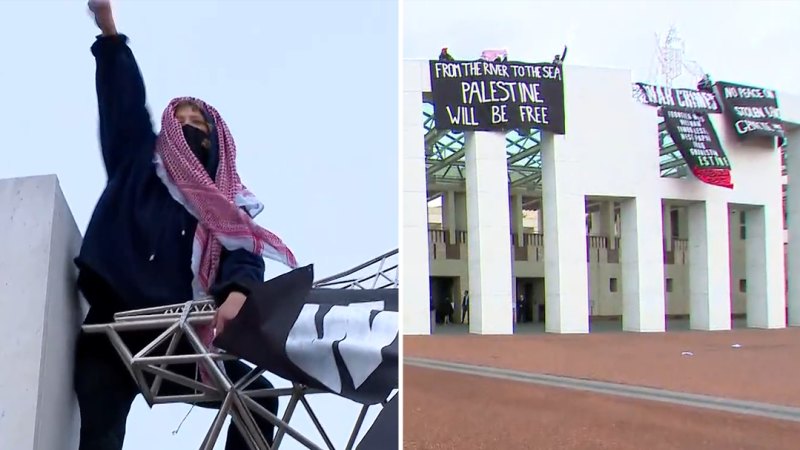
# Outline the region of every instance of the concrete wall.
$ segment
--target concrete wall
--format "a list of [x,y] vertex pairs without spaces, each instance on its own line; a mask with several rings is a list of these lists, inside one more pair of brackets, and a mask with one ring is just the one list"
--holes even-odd
[[[428,257],[427,220],[427,196],[424,150],[424,128],[422,118],[415,106],[422,102],[422,91],[413,88],[417,83],[411,83],[412,88],[404,87],[403,98],[404,109],[403,136],[403,146],[400,150],[399,162],[404,176],[400,198],[403,222],[400,229],[400,242],[402,247],[399,256],[399,278],[403,280],[403,306],[402,311],[405,334],[430,334],[431,330],[429,301],[430,297]],[[424,320],[416,319],[422,316]]]
[[74,286],[75,272],[72,260],[77,254],[81,241],[81,236],[54,175],[0,180],[0,289],[0,309],[6,317],[0,330],[0,360],[6,365],[0,376],[0,450],[75,450],[78,445],[79,418],[72,384],[74,346],[82,317],[80,304]]

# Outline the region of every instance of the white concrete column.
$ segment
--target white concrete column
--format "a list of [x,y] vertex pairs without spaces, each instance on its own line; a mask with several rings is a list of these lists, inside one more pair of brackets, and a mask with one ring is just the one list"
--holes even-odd
[[[515,255],[514,251],[510,249],[509,255],[510,257],[511,283],[511,300],[512,298],[511,306],[514,323],[518,320],[516,316],[517,311],[516,302],[517,297],[518,299],[517,281],[515,267]],[[512,325],[512,329],[516,325]]]
[[623,330],[641,332],[665,332],[665,309],[664,270],[661,241],[653,231],[659,229],[661,224],[661,203],[658,198],[638,198],[621,201],[621,232],[620,259],[622,274],[623,318]]
[[678,239],[689,239],[689,217],[688,206],[678,208],[677,218],[678,216]]
[[782,228],[782,210],[773,206],[764,206],[746,210],[745,225],[747,229],[746,250],[747,308],[747,326],[755,328],[785,328],[786,318],[784,287],[784,270]]
[[585,333],[589,332],[588,271],[586,256],[587,246],[585,235],[585,195],[569,185],[576,176],[575,162],[565,158],[559,151],[563,149],[567,154],[569,149],[564,137],[543,133],[541,145],[543,179],[544,241],[546,331],[558,333]]
[[511,197],[510,206],[512,221],[511,220],[512,232],[516,234],[516,246],[522,246],[524,241],[523,238],[523,218],[522,199],[522,195],[516,194]]
[[478,334],[513,334],[512,309],[512,285],[510,223],[508,204],[509,193],[504,133],[475,132],[466,134],[465,151],[467,202],[469,288],[470,294],[470,332]]
[[443,213],[444,229],[448,230],[449,237],[447,242],[452,245],[456,243],[456,218],[455,191],[447,191],[442,197],[442,207]]
[[544,229],[544,215],[543,211],[542,202],[540,202],[540,205],[537,211],[537,230],[536,228],[537,233],[542,234]]
[[791,131],[787,131],[788,144],[789,146],[786,150],[786,164],[788,183],[786,197],[787,223],[788,233],[787,256],[787,263],[788,295],[787,299],[788,313],[788,325],[793,326],[800,326],[800,154],[800,127],[796,127]]
[[455,204],[455,225],[457,230],[467,231],[467,198],[465,192],[454,192]]
[[667,251],[672,248],[672,224],[671,207],[668,202],[664,201],[662,209],[662,215],[663,229],[662,227],[663,241]]
[[690,316],[690,328],[697,330],[729,330],[731,326],[729,248],[728,208],[724,201],[695,202],[688,207],[688,241]]
[[402,193],[401,199],[403,211],[399,258],[399,277],[402,282],[401,296],[404,334],[413,335],[426,335],[431,333],[430,319],[429,250],[428,245],[427,190],[425,167],[424,130],[420,108],[422,101],[422,91],[405,91],[403,95],[404,111],[403,134],[403,145],[400,152],[401,163],[403,168]]
[[0,379],[0,449],[29,449],[33,450],[74,449],[78,448],[79,417],[73,385],[75,343],[84,314],[75,289],[76,270],[73,261],[80,248],[81,236],[54,175],[13,179],[0,180],[0,248],[0,308],[6,316],[0,331],[0,359],[6,364]]
[[604,201],[600,203],[599,220],[599,234],[607,237],[609,249],[614,249],[616,244],[615,215],[614,201]]

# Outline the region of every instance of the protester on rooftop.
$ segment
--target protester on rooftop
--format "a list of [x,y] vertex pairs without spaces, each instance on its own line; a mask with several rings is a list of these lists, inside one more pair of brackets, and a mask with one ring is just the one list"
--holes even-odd
[[[235,165],[236,147],[226,123],[215,109],[199,99],[184,97],[170,100],[161,118],[161,131],[155,132],[147,109],[144,82],[126,36],[118,33],[109,0],[91,0],[88,5],[101,32],[91,49],[96,61],[96,86],[98,99],[100,145],[108,179],[85,234],[80,254],[75,261],[79,269],[78,288],[91,306],[85,324],[110,323],[117,312],[174,304],[211,295],[219,306],[213,323],[203,334],[209,344],[238,313],[254,283],[264,282],[264,256],[295,268],[296,260],[280,239],[251,220],[263,208],[240,181]],[[77,344],[75,384],[81,415],[80,450],[122,450],[128,414],[139,389],[106,335],[81,333]],[[121,332],[121,336],[134,354],[157,337],[160,332]],[[226,450],[250,449],[236,426],[229,427]],[[238,360],[224,363],[226,374],[235,381],[250,373],[250,368]],[[192,394],[188,389],[165,380],[160,395]],[[169,368],[187,378],[198,380],[196,367],[183,365]],[[259,416],[255,420],[268,442],[272,442],[273,425]],[[279,407],[276,397],[257,401],[275,415]],[[263,376],[250,385],[254,388],[273,387]],[[194,352],[185,341],[179,347],[179,353]],[[218,409],[218,403],[198,405]]]

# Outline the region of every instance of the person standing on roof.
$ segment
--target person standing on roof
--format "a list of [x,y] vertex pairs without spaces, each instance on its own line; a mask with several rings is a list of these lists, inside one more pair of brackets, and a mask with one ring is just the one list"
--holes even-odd
[[[147,109],[144,82],[126,36],[117,32],[109,0],[91,0],[88,5],[101,32],[91,49],[96,61],[96,84],[99,112],[99,140],[108,181],[91,218],[76,263],[79,270],[78,287],[90,306],[85,324],[109,323],[116,312],[171,304],[212,296],[219,307],[208,336],[221,333],[228,322],[237,315],[254,283],[264,282],[264,256],[296,268],[296,259],[280,239],[251,220],[264,208],[241,183],[235,165],[236,147],[227,125],[215,109],[199,99],[184,97],[170,101],[161,118],[161,131],[156,135]],[[80,450],[122,450],[128,413],[139,389],[105,335],[80,333],[76,351],[75,388],[81,413]],[[158,332],[126,332],[121,335],[134,354],[160,334]],[[236,426],[229,427],[226,450],[250,449]],[[244,362],[225,362],[225,371],[235,382],[250,371]],[[165,380],[160,395],[192,394]],[[272,442],[273,425],[259,417],[255,420],[268,442]],[[277,414],[277,398],[258,400],[271,413]],[[252,383],[251,388],[273,387],[264,377]],[[196,380],[196,368],[188,366],[183,375]],[[220,407],[216,404],[202,404],[206,407]],[[178,373],[181,365],[170,369]]]

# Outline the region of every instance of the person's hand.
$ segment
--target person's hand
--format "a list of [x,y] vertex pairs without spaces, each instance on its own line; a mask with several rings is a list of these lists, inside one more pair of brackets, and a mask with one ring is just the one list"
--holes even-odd
[[239,292],[231,292],[224,303],[217,310],[211,328],[216,330],[215,335],[220,335],[229,321],[236,317],[244,304],[246,297],[245,295]]
[[109,36],[117,34],[111,6],[110,0],[88,0],[88,7],[94,18],[96,24],[104,36]]

